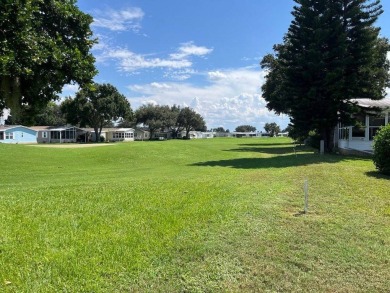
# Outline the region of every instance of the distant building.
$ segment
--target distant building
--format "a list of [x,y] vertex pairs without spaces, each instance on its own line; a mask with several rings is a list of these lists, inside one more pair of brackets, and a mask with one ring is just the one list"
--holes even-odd
[[234,132],[233,131],[232,136],[237,138],[241,138],[246,137],[244,138],[257,137],[262,137],[262,133],[260,132]]

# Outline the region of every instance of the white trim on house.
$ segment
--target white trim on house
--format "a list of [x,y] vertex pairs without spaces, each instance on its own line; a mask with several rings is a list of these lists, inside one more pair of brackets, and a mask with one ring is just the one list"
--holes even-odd
[[[134,141],[135,137],[135,130],[132,128],[102,128],[102,130],[100,136],[104,138],[105,141],[115,142],[120,141]],[[92,142],[96,142],[95,137],[96,137],[95,130],[92,128],[84,128],[84,131],[86,131],[90,133],[90,138]]]

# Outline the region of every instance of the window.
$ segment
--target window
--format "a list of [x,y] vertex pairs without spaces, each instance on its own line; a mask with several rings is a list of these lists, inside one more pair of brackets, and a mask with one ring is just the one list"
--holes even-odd
[[380,127],[385,125],[385,117],[383,116],[380,117],[376,116],[370,116],[369,119],[369,140],[373,140],[373,139]]
[[126,134],[123,132],[117,132],[113,133],[113,138],[116,139],[122,139],[126,137],[127,139],[127,132]]
[[10,140],[14,139],[14,137],[13,132],[8,132],[10,133],[6,132],[6,139],[10,139]]
[[0,140],[4,140],[4,132],[0,132]]
[[48,138],[48,132],[44,131],[46,132],[42,132],[42,138]]
[[349,138],[349,127],[343,127],[339,129],[339,139],[343,139],[348,140]]
[[355,125],[352,130],[352,137],[360,138],[364,138],[365,136],[365,127],[366,129],[365,120],[365,115],[359,115],[355,117],[356,121]]

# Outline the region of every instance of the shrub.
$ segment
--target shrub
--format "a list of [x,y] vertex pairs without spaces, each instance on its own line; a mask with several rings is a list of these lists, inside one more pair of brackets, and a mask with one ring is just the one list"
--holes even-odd
[[382,174],[390,175],[390,123],[386,126],[381,128],[376,134],[374,138],[374,144],[373,148],[374,152],[373,159],[375,165],[379,172],[384,173]]
[[306,145],[311,146],[311,147],[316,149],[320,149],[320,144],[321,136],[315,131],[310,131],[307,138],[306,143]]

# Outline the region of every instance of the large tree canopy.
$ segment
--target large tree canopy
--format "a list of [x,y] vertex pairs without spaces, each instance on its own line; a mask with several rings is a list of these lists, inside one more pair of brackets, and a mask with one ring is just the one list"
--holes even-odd
[[262,87],[263,95],[267,102],[267,107],[279,113],[285,113],[290,116],[293,126],[302,133],[307,133],[311,130],[317,131],[325,142],[327,149],[331,148],[331,134],[338,122],[350,123],[351,115],[357,110],[352,99],[359,98],[382,99],[385,95],[385,89],[389,84],[389,63],[386,58],[386,54],[390,49],[388,40],[379,37],[380,29],[373,26],[379,15],[383,12],[379,1],[353,0],[294,0],[297,4],[293,12],[294,19],[291,24],[282,44],[274,46],[275,55],[266,55],[261,62],[261,67],[268,70],[265,83]]
[[202,116],[190,108],[189,107],[181,108],[175,105],[171,107],[167,105],[160,105],[146,104],[148,105],[143,105],[136,110],[135,115],[137,124],[142,124],[148,128],[150,132],[150,139],[153,139],[153,134],[157,131],[168,131],[172,132],[172,136],[177,139],[178,133],[184,130],[186,131],[186,137],[188,137],[190,130],[205,130],[205,122]]
[[61,110],[59,105],[54,102],[49,102],[47,106],[34,116],[24,115],[22,111],[20,116],[15,118],[11,115],[6,119],[6,124],[14,125],[18,124],[28,126],[58,126],[66,124],[66,120]]
[[265,123],[265,124],[264,128],[267,133],[269,133],[271,137],[278,135],[279,131],[280,133],[280,129],[279,125],[278,125],[274,122],[270,123]]
[[83,89],[79,91],[74,99],[69,98],[64,101],[61,106],[61,110],[66,116],[67,121],[72,124],[77,124],[83,127],[88,126],[94,128],[96,141],[98,143],[103,126],[104,126],[120,118],[131,119],[132,111],[129,102],[124,95],[120,94],[116,88],[109,84],[92,84],[92,86]]
[[256,131],[256,127],[249,125],[239,125],[241,126],[237,126],[235,130],[237,132],[254,132]]
[[176,125],[177,114],[176,107],[173,111],[168,105],[160,105],[146,104],[148,105],[143,105],[137,109],[135,113],[136,123],[138,124],[142,124],[148,128],[150,132],[150,139],[152,139],[155,132],[161,130],[169,129]]
[[91,47],[96,42],[92,38],[90,27],[92,17],[80,11],[76,5],[76,0],[2,0],[0,6],[0,112],[6,107],[10,108],[12,116],[18,116],[23,107],[24,115],[32,115],[41,108],[46,106],[48,101],[55,100],[65,84],[76,83],[82,86],[91,81],[96,72],[94,65],[94,58],[90,52]]
[[181,109],[177,119],[177,122],[178,128],[183,129],[186,131],[186,137],[188,140],[189,136],[189,132],[192,130],[203,130],[207,127],[206,126],[205,122],[202,116],[198,113],[197,113],[192,109],[188,107],[184,107],[186,108]]

